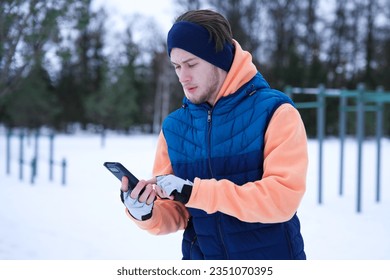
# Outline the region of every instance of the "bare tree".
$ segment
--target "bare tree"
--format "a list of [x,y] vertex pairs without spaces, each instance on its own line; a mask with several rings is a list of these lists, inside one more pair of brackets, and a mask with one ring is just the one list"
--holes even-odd
[[347,62],[346,59],[348,56],[346,51],[349,44],[350,43],[348,34],[351,29],[351,25],[348,19],[349,15],[347,5],[349,1],[341,0],[337,0],[336,5],[334,19],[330,26],[329,41],[330,43],[328,51],[328,85],[334,87],[341,86],[345,80],[344,76],[345,76]]
[[275,1],[265,1],[263,5],[267,13],[267,41],[266,43],[270,53],[268,64],[271,68],[270,79],[274,86],[281,88],[287,83],[293,82],[298,83],[301,76],[296,69],[291,69],[292,64],[301,68],[302,63],[298,57],[298,52],[297,48],[299,35],[297,28],[300,21],[300,8],[299,1],[295,0],[277,0]]
[[263,22],[260,11],[263,1],[255,0],[208,0],[209,4],[226,17],[230,23],[233,35],[233,38],[237,40],[245,50],[249,51],[255,55],[253,57],[255,64],[259,65],[256,54],[260,53],[260,45],[262,26]]
[[379,4],[377,0],[367,0],[366,7],[365,12],[366,10],[366,16],[365,14],[366,19],[365,46],[365,63],[364,80],[366,84],[371,86],[375,86],[375,80],[373,70],[373,66],[375,55],[375,44],[376,38],[373,36],[376,30],[375,15],[380,14]]
[[321,43],[319,32],[317,29],[319,24],[321,20],[317,13],[319,4],[319,0],[306,0],[308,1],[303,1],[302,12],[303,33],[300,37],[301,50],[305,71],[304,69],[303,78],[303,86],[314,86],[314,83],[319,83],[322,77],[321,69],[320,56],[321,51],[320,47]]
[[161,123],[170,112],[171,108],[175,104],[174,100],[177,95],[177,89],[175,86],[177,83],[177,79],[175,75],[171,65],[168,60],[166,52],[160,52],[155,54],[154,61],[154,70],[156,79],[155,94],[154,104],[153,121],[153,132],[158,133],[161,128]]
[[196,10],[201,8],[204,1],[200,0],[175,0],[175,4],[176,10],[178,13],[182,13],[183,11],[192,10]]

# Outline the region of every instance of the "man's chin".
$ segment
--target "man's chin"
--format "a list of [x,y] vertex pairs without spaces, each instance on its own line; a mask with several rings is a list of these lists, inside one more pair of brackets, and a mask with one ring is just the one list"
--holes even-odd
[[197,104],[203,103],[201,102],[193,96],[190,94],[186,93],[186,97],[191,103],[195,104],[199,105]]

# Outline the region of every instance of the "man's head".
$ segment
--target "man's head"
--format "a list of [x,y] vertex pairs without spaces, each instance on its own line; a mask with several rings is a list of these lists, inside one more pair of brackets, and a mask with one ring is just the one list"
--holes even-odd
[[171,52],[173,48],[180,48],[191,53],[228,72],[230,69],[234,55],[234,49],[231,28],[229,22],[219,13],[209,10],[193,10],[185,13],[178,17],[169,32],[167,39],[168,55],[171,56]]
[[228,21],[221,15],[215,12],[208,10],[198,10],[187,12],[179,17],[169,32],[167,38],[168,54],[174,67],[179,80],[183,87],[186,97],[192,102],[196,104],[207,102],[212,105],[215,103],[217,95],[224,81],[233,61],[234,53],[234,48],[231,30]]

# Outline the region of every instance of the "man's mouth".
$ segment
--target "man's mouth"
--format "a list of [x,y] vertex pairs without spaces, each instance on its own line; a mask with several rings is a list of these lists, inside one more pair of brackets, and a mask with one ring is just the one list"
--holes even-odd
[[187,86],[186,85],[185,90],[190,93],[194,93],[196,91],[197,87],[195,86]]

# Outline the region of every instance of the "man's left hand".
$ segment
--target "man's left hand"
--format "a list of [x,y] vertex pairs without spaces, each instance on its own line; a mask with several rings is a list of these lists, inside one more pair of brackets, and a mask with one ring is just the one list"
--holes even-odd
[[160,195],[163,194],[167,197],[170,196],[169,198],[179,201],[186,205],[191,195],[193,183],[188,180],[184,180],[174,175],[171,174],[167,175],[156,176],[157,184],[161,189]]

